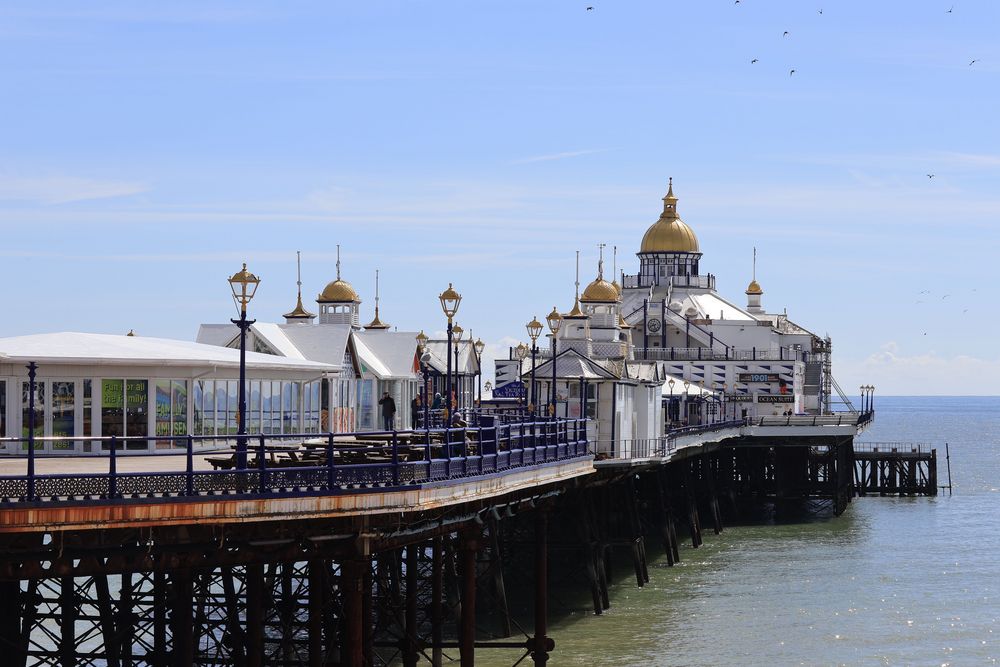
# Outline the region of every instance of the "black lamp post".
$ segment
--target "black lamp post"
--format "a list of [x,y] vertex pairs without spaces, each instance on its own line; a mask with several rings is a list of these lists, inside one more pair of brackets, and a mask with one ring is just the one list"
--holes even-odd
[[459,367],[460,353],[460,345],[465,330],[456,322],[453,327],[454,343],[455,347],[454,352],[454,369],[455,407],[456,411],[462,407],[461,397],[463,396],[462,381]]
[[[514,350],[514,356],[519,360],[518,377],[519,381],[523,384],[521,364],[528,354],[528,347],[520,342]],[[519,397],[519,402],[522,400]],[[527,399],[527,396],[523,397]]]
[[543,326],[537,319],[537,317],[533,317],[532,321],[526,324],[526,328],[529,336],[532,342],[531,349],[532,368],[531,369],[531,382],[530,401],[529,405],[533,412],[537,402],[537,392],[535,382],[536,356],[538,351],[537,344],[537,338],[540,336]]
[[36,379],[37,366],[36,362],[32,361],[27,366],[29,381],[29,399],[27,457],[27,498],[30,502],[35,499],[35,453],[34,448],[35,426],[35,409]]
[[447,360],[446,389],[446,403],[445,416],[450,415],[451,399],[451,355],[453,328],[453,319],[457,312],[461,301],[461,296],[453,287],[449,282],[449,287],[439,295],[439,299],[442,309],[448,320],[447,331],[447,337],[448,343],[446,356]]
[[247,467],[246,408],[246,364],[245,360],[246,348],[246,333],[248,329],[255,321],[246,318],[248,304],[253,297],[260,281],[258,277],[247,271],[245,262],[241,270],[227,280],[231,285],[234,301],[240,312],[240,320],[230,320],[240,328],[240,355],[238,401],[238,421],[236,458],[237,468],[242,469]]
[[421,390],[424,426],[429,428],[428,415],[428,393],[428,375],[429,371],[428,366],[429,358],[425,359],[426,351],[426,344],[429,338],[422,330],[416,335],[417,345],[417,353],[422,373],[423,385]]
[[482,370],[481,365],[483,352],[485,348],[485,344],[481,339],[477,339],[473,346],[476,352],[477,364],[478,397],[477,402],[477,407],[481,407],[482,395]]
[[557,345],[557,335],[562,323],[562,317],[554,305],[552,312],[545,318],[552,335],[552,381],[550,411],[550,416],[556,417],[557,396],[556,387],[557,378],[556,367]]

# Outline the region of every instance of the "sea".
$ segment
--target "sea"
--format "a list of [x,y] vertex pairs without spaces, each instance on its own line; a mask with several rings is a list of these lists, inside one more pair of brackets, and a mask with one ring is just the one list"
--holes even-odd
[[[700,548],[681,543],[681,563],[669,568],[654,539],[646,539],[651,556],[649,584],[637,589],[629,563],[621,562],[610,590],[611,608],[599,617],[591,613],[588,595],[556,590],[550,603],[550,634],[556,641],[549,665],[662,665],[666,666],[773,665],[995,665],[1000,657],[1000,397],[875,397],[875,424],[857,440],[919,442],[937,447],[939,484],[949,483],[945,450],[948,443],[953,490],[931,498],[856,497],[842,516],[803,516],[792,521],[760,520],[748,525],[727,525],[719,536],[707,530]],[[509,651],[477,650],[477,665],[512,665]]]

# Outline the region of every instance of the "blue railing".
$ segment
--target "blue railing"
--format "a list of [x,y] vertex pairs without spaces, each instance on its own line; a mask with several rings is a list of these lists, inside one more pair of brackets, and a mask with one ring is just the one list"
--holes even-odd
[[[588,456],[586,419],[549,419],[471,427],[337,434],[247,435],[245,448],[237,443],[237,436],[156,436],[128,438],[31,438],[36,447],[41,440],[91,440],[106,450],[101,456],[74,459],[83,467],[107,458],[107,468],[97,472],[0,475],[0,506],[18,503],[67,504],[122,502],[141,500],[186,500],[219,496],[260,497],[347,494],[410,488]],[[167,443],[175,450],[164,456],[119,454],[127,443],[136,441]],[[117,469],[120,459],[148,461],[148,470],[122,472]],[[218,445],[217,455],[203,453],[206,443]],[[63,460],[67,457],[35,455],[32,459]],[[6,442],[27,443],[28,439],[4,438]],[[169,464],[183,457],[183,465]]]

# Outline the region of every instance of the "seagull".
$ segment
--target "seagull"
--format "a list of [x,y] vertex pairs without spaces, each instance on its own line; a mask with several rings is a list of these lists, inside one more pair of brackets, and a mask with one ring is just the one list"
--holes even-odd
[[594,9],[594,7],[592,6],[588,6],[587,8],[586,6],[586,11],[593,11]]
[[952,13],[954,8],[953,4],[950,9],[945,12],[947,13]]
[[755,58],[751,60],[751,64],[754,64],[758,62],[758,60],[759,59]]
[[783,36],[783,37],[787,37],[789,35],[789,31],[784,31]]
[[974,60],[970,61],[969,66],[971,66],[975,63],[979,61],[979,59],[972,59]]
[[924,290],[918,293],[922,294],[926,294],[930,293],[930,290]]
[[929,179],[933,179],[935,176],[935,174],[927,174],[927,176]]
[[947,294],[942,296],[942,300],[943,300],[951,296],[950,294]]
[[818,10],[819,14],[822,15],[823,13],[823,12],[822,8]]
[[791,69],[789,73],[789,76],[792,76],[796,71],[795,69]]

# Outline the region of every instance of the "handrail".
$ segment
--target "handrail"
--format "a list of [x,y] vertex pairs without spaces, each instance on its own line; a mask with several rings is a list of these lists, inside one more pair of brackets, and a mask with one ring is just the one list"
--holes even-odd
[[[490,474],[589,456],[587,444],[587,419],[543,418],[471,426],[351,433],[247,434],[246,454],[232,445],[236,435],[214,436],[49,437],[45,440],[98,441],[108,448],[97,455],[108,459],[107,471],[92,473],[55,473],[0,476],[0,506],[72,504],[84,501],[125,502],[145,497],[168,501],[217,496],[238,497],[300,496],[354,493],[364,488],[405,489],[447,480]],[[167,441],[177,446],[162,455],[182,459],[176,468],[122,472],[118,470],[119,448],[131,441]],[[195,442],[214,442],[234,454],[214,460],[222,469],[194,470]],[[43,439],[29,438],[3,438],[8,442],[32,443]],[[39,455],[34,458],[65,459],[65,455]],[[8,458],[13,460],[26,459],[27,453]]]

